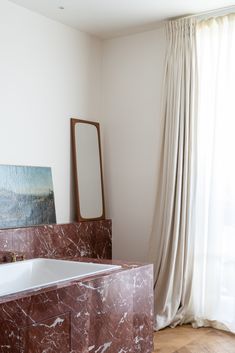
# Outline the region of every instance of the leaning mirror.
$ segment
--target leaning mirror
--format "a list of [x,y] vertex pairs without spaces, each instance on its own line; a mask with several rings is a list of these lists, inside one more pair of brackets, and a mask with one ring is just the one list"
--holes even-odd
[[99,123],[77,119],[71,119],[72,141],[72,146],[74,165],[76,201],[77,217],[78,221],[95,220],[104,219],[105,215],[104,198],[103,183],[102,164],[101,151],[100,134]]

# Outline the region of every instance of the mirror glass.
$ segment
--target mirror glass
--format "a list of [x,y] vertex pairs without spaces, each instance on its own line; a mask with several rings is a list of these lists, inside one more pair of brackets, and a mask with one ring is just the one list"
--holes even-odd
[[94,122],[89,122],[72,118],[73,151],[75,159],[75,170],[77,198],[77,212],[78,220],[96,219],[100,219],[104,218],[104,207],[103,186],[102,177],[101,158],[100,139],[99,124]]

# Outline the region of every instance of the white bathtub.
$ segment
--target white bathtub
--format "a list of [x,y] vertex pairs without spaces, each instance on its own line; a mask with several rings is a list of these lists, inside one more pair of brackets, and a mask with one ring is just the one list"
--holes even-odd
[[78,279],[97,274],[121,268],[121,266],[113,265],[99,264],[83,262],[78,262],[63,260],[46,259],[36,258],[38,259],[27,260],[14,263],[2,264],[0,266],[0,297],[5,295],[14,294],[26,290],[42,288],[69,280]]

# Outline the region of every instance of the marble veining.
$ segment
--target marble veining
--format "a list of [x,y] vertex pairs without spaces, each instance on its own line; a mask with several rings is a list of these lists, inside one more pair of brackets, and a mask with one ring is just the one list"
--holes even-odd
[[111,250],[112,249],[111,242],[111,220],[102,220],[100,221],[95,221],[71,223],[59,225],[47,225],[24,228],[6,229],[0,229],[0,251],[14,251],[24,253],[27,258],[45,257],[52,258],[56,258],[67,257],[71,258],[76,257],[102,258],[110,259],[112,255]]
[[[114,272],[101,275],[92,276],[88,278],[66,284],[58,289],[53,287],[38,293],[29,292],[17,295],[12,301],[7,298],[0,305],[0,323],[1,331],[5,334],[0,336],[0,353],[6,353],[35,353],[39,352],[64,353],[74,353],[89,352],[93,353],[108,352],[115,353],[119,352],[148,353],[152,352],[153,326],[152,265],[145,265],[127,264],[121,269]],[[120,263],[111,260],[110,263]]]
[[111,260],[111,221],[86,222],[25,228],[0,230],[0,263],[5,250],[26,254],[26,258],[34,258],[39,257],[120,265],[121,268],[110,273],[104,273],[91,276],[78,280],[73,280],[34,290],[29,290],[0,298],[0,353],[147,353],[151,353],[153,349],[153,270],[152,265],[136,263],[125,263]]

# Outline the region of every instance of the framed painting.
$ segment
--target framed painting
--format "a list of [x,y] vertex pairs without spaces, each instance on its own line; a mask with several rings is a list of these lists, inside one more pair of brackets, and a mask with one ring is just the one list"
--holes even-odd
[[56,219],[54,195],[52,177],[51,168],[47,167],[18,166],[10,165],[0,165],[0,228],[5,228],[22,227],[35,225],[50,224],[56,223]]

